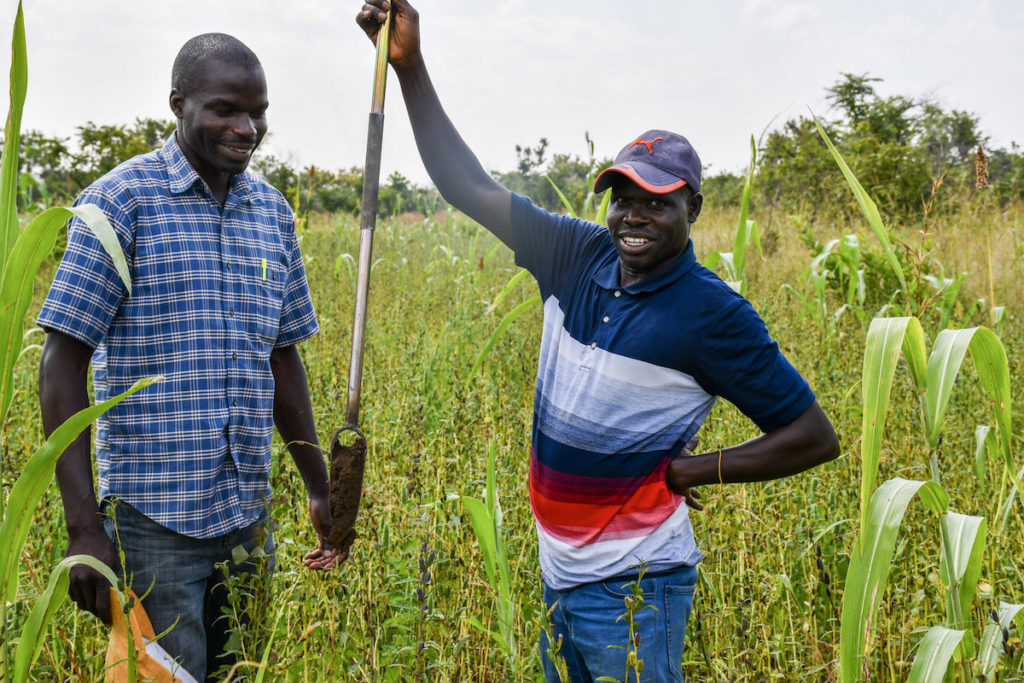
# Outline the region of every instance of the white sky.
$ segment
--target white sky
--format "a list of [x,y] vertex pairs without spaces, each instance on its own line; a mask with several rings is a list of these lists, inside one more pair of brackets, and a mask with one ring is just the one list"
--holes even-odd
[[[419,0],[424,54],[443,103],[458,128],[489,170],[511,170],[515,164],[514,146],[549,138],[549,151],[585,155],[584,131],[590,131],[599,157],[613,156],[621,146],[648,128],[667,128],[686,134],[711,172],[746,168],[749,134],[807,112],[827,113],[824,91],[843,71],[882,77],[881,94],[934,95],[945,107],[972,111],[997,148],[1024,140],[1024,4],[1018,0],[955,2],[944,0],[727,0],[696,2],[688,0],[502,0],[467,2]],[[168,118],[169,68],[178,49],[190,36],[209,31],[231,32],[250,46],[265,65],[271,102],[269,147],[297,164],[336,168],[363,164],[374,52],[354,22],[359,0],[178,0],[172,3],[155,0],[25,0],[29,66],[29,89],[23,127],[70,137],[82,122],[128,123],[140,116]],[[427,183],[393,74],[387,102],[382,177],[396,169],[419,183]],[[15,0],[0,0],[0,70],[6,80]]]

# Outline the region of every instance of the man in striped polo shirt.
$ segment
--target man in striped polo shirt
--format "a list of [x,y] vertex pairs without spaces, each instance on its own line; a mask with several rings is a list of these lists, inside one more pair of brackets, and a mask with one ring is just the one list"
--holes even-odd
[[[122,392],[144,376],[162,375],[164,380],[120,403],[97,421],[98,502],[92,480],[89,435],[82,435],[61,458],[56,473],[63,500],[69,539],[66,554],[88,554],[118,568],[118,547],[125,553],[123,573],[141,596],[156,633],[171,629],[159,642],[196,679],[202,682],[230,661],[223,656],[230,624],[221,613],[227,597],[218,563],[230,563],[237,545],[251,553],[261,546],[273,569],[274,549],[268,516],[271,432],[275,423],[306,485],[311,518],[319,544],[303,561],[312,569],[327,570],[342,559],[325,541],[329,533],[328,476],[317,440],[304,368],[295,345],[318,332],[289,205],[278,191],[245,169],[266,131],[267,90],[262,67],[251,49],[225,34],[205,34],[187,41],[174,62],[169,103],[179,126],[161,149],[130,159],[87,188],[75,202],[98,204],[113,226],[128,261],[132,285],[130,296],[96,237],[77,218],[70,223],[67,249],[37,322],[48,331],[40,371],[40,397],[46,433],[89,404],[85,379],[91,361],[97,403]],[[80,607],[111,623],[108,587],[97,572],[80,565],[71,571],[70,596]],[[262,571],[258,562],[246,562],[231,571]]]
[[[682,648],[701,556],[690,528],[687,502],[700,509],[693,486],[766,480],[793,474],[838,456],[837,436],[806,382],[780,352],[751,305],[696,260],[689,232],[701,209],[699,158],[685,137],[663,130],[646,131],[624,147],[612,167],[598,177],[594,190],[612,192],[607,227],[544,211],[498,184],[481,166],[449,120],[432,86],[419,46],[418,15],[406,0],[367,0],[356,21],[374,38],[388,8],[393,11],[389,59],[399,78],[421,158],[444,199],[489,229],[515,252],[516,261],[536,277],[544,303],[544,326],[539,357],[529,476],[531,502],[536,522],[545,601],[552,610],[553,630],[573,682],[623,676],[630,648],[643,660],[643,680],[681,680]],[[734,403],[765,432],[751,441],[691,457],[687,449],[719,395]],[[637,638],[629,644],[623,599],[642,571],[639,583],[651,608],[635,613]],[[542,633],[541,654],[547,681],[559,680]]]

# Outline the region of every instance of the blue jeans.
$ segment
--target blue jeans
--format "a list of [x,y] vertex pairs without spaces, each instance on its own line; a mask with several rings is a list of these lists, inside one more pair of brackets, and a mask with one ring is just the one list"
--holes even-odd
[[[153,586],[142,602],[157,635],[171,628],[159,641],[162,648],[179,660],[183,667],[198,681],[213,680],[212,676],[222,665],[234,662],[223,654],[230,632],[230,623],[220,610],[227,605],[228,591],[221,585],[227,576],[217,564],[226,562],[231,575],[273,572],[275,559],[273,541],[265,511],[255,524],[212,539],[196,539],[176,533],[149,519],[130,506],[120,501],[106,501],[104,507],[107,514],[104,523],[107,533],[124,553],[123,575],[130,588],[140,596]],[[251,554],[261,537],[268,557],[262,560],[251,558],[237,565],[232,562],[232,550],[240,545]]]
[[[551,613],[552,635],[556,640],[561,636],[560,654],[564,658],[571,683],[588,683],[602,676],[623,680],[635,680],[632,674],[627,677],[627,657],[630,649],[625,599],[633,595],[630,584],[637,580],[629,577],[582,585],[565,591],[556,591],[544,585],[544,600]],[[639,680],[656,682],[683,681],[681,666],[686,625],[690,616],[697,577],[697,568],[685,566],[673,571],[643,577],[639,583],[645,604],[634,612],[635,652],[644,665]],[[559,675],[548,654],[550,643],[546,632],[541,631],[540,652],[547,683],[558,683]]]

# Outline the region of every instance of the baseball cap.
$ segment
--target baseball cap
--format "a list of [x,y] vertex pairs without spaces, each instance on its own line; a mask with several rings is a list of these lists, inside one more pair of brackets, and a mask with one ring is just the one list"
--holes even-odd
[[688,184],[695,193],[700,191],[701,163],[696,151],[685,137],[665,130],[649,130],[627,145],[619,152],[612,166],[602,172],[595,181],[594,192],[599,194],[611,186],[615,173],[624,175],[647,191],[659,194],[665,194]]

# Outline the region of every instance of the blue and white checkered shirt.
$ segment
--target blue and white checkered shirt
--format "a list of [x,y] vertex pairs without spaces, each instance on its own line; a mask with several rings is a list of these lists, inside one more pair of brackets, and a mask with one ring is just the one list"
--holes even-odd
[[140,378],[161,374],[165,379],[120,403],[97,421],[96,444],[100,497],[119,498],[168,529],[197,538],[213,538],[256,521],[268,496],[274,383],[269,360],[271,349],[296,344],[319,331],[289,207],[278,191],[249,172],[233,176],[223,209],[189,163],[172,135],[163,148],[127,161],[86,189],[75,203],[97,203],[112,223],[128,260],[133,289],[130,298],[109,257],[89,230],[76,218],[69,224],[68,246],[37,322],[40,326],[65,333],[96,349],[92,361],[96,402],[125,391]]

